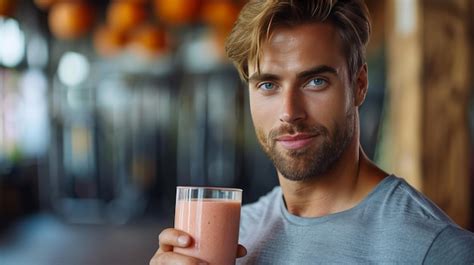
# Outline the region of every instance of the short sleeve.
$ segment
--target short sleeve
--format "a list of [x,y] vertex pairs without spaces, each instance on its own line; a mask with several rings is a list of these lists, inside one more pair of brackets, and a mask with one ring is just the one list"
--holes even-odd
[[466,230],[453,226],[449,225],[440,232],[433,242],[425,257],[423,264],[467,264],[471,265],[474,264],[474,234]]

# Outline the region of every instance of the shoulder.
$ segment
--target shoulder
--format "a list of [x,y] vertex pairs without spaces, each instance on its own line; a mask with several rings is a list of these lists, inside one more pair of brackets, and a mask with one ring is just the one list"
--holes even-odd
[[369,206],[371,217],[378,221],[377,223],[384,227],[384,230],[392,236],[401,240],[408,240],[420,248],[423,253],[425,253],[437,235],[447,227],[459,227],[450,218],[447,214],[442,211],[438,206],[404,180],[392,175],[383,180],[376,195],[371,202]]
[[443,230],[442,229],[433,241],[424,259],[424,264],[474,264],[474,234],[468,231],[453,225],[447,225]]
[[387,177],[384,194],[381,197],[382,202],[387,208],[387,213],[389,214],[398,216],[409,221],[427,222],[432,224],[436,223],[439,228],[443,227],[448,224],[454,224],[454,222],[433,202],[423,194],[407,183],[404,179],[392,175]]

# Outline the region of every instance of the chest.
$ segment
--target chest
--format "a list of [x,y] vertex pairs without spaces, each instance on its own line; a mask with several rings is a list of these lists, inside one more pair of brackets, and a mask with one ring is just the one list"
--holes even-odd
[[396,226],[376,224],[365,224],[356,220],[347,220],[343,222],[331,222],[305,226],[299,226],[284,221],[281,219],[256,225],[241,237],[241,242],[248,250],[247,256],[238,260],[238,264],[276,264],[390,264],[421,264],[431,241],[404,233],[400,233]]

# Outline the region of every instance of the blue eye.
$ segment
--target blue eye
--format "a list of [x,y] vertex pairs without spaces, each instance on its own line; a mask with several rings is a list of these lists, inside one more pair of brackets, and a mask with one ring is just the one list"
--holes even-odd
[[325,84],[326,81],[322,79],[318,78],[312,80],[311,79],[310,84],[317,86],[320,86],[324,84]]
[[328,85],[327,81],[321,78],[314,78],[307,83],[306,87],[314,88],[319,89],[326,87]]
[[270,90],[274,89],[274,84],[267,82],[263,83],[258,86],[259,89],[266,90]]

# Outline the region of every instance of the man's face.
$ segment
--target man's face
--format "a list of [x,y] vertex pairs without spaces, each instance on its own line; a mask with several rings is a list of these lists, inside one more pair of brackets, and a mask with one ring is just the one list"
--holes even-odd
[[341,41],[334,26],[324,23],[312,23],[291,27],[276,27],[273,31],[270,39],[262,44],[262,55],[260,59],[260,74],[255,65],[249,65],[249,89],[251,114],[259,142],[278,170],[286,179],[298,181],[316,178],[327,172],[342,155],[353,138],[356,119],[355,116],[356,110],[352,88],[349,81],[346,61],[342,49]]

